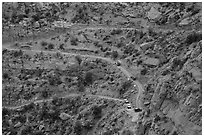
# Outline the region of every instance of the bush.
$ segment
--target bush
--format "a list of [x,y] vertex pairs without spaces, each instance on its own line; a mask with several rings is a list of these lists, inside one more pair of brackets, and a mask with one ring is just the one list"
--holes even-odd
[[6,53],[7,52],[9,51],[7,49],[3,49],[2,51],[2,55]]
[[78,88],[79,93],[80,92],[84,92],[85,91],[84,82],[83,78],[80,76],[78,76],[78,84],[77,82]]
[[54,44],[52,43],[51,42],[48,46],[48,48],[49,50],[54,49]]
[[21,132],[22,135],[28,135],[33,134],[33,130],[31,126],[32,125],[27,125],[26,127],[25,125]]
[[78,44],[78,39],[76,38],[72,38],[70,41],[71,45],[77,46]]
[[10,113],[10,111],[6,108],[2,108],[2,116],[9,115]]
[[20,44],[16,42],[16,43],[13,44],[14,47],[19,47],[20,45]]
[[123,82],[121,87],[119,91],[120,93],[120,95],[122,95],[131,87],[132,83],[132,82],[128,80],[128,81]]
[[115,29],[117,30],[114,29],[111,33],[111,35],[120,34],[122,33],[122,30],[120,29]]
[[115,59],[118,57],[118,52],[117,51],[113,51],[112,54],[112,58]]
[[98,106],[94,106],[93,109],[93,113],[94,119],[100,119],[102,116],[102,109]]
[[81,135],[83,130],[83,127],[79,121],[76,121],[74,128],[74,132],[78,135]]
[[80,65],[82,61],[82,60],[81,56],[77,55],[76,57],[75,55],[75,58],[78,64]]
[[29,104],[24,106],[22,112],[27,112],[35,108],[35,106],[34,102],[32,102]]
[[54,106],[58,106],[62,105],[62,98],[60,98],[56,96],[54,96],[52,102],[54,105]]
[[48,43],[44,41],[43,41],[40,43],[42,47],[44,47],[48,45]]
[[146,75],[148,71],[147,70],[145,67],[142,71],[141,69],[141,75]]
[[124,130],[122,133],[122,135],[133,135],[135,134],[131,131],[127,129],[128,130]]
[[59,49],[61,50],[65,50],[64,45],[65,44],[60,44]]
[[84,81],[85,85],[91,85],[93,82],[93,73],[91,72],[87,72],[85,75]]
[[189,45],[195,42],[200,42],[198,41],[202,40],[202,34],[200,33],[195,33],[195,32],[187,36],[186,41],[187,44]]
[[54,85],[55,86],[60,85],[62,82],[59,76],[51,76],[51,78],[50,76],[48,80],[50,85]]
[[47,90],[45,90],[41,92],[41,96],[44,98],[48,98],[49,94]]
[[16,51],[13,53],[14,57],[18,57],[23,55],[23,51],[21,49],[20,51]]
[[3,73],[3,79],[8,79],[9,77],[8,73]]

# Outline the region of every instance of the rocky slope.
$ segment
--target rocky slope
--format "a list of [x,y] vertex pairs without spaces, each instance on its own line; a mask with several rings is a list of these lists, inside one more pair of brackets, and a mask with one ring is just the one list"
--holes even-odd
[[[202,134],[202,17],[202,3],[112,3],[47,3],[43,2],[35,3],[8,3],[3,3],[2,11],[3,48],[2,71],[2,97],[3,103],[2,118],[2,134],[103,134],[107,135],[114,134],[167,135],[171,134],[188,135]],[[124,99],[128,100],[132,107],[141,107],[142,112],[134,114],[127,107],[124,103]],[[135,80],[140,81],[141,87],[134,87]],[[132,119],[132,113],[137,119]]]

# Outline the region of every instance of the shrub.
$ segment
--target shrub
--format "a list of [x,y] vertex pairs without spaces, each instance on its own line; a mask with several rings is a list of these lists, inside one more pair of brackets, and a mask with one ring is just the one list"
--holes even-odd
[[119,91],[120,93],[120,95],[122,95],[131,87],[132,83],[132,82],[128,80],[124,82],[123,82]]
[[61,50],[65,50],[64,45],[65,44],[60,44],[59,49]]
[[9,77],[8,73],[3,73],[3,79],[8,79]]
[[62,105],[63,101],[62,103],[62,98],[60,98],[56,96],[54,96],[52,102],[54,105],[54,106],[58,106]]
[[157,35],[157,34],[154,30],[154,29],[150,27],[151,28],[148,28],[149,37],[150,36],[152,36],[153,37]]
[[145,67],[142,71],[141,69],[141,75],[146,75],[148,71],[147,70]]
[[78,76],[78,84],[77,82],[78,88],[79,93],[80,92],[84,92],[85,91],[84,82],[83,78],[80,76]]
[[49,43],[48,48],[49,50],[54,49],[54,44],[53,43]]
[[14,47],[19,47],[20,45],[20,44],[16,42],[16,43],[13,44]]
[[13,53],[14,57],[18,57],[23,55],[23,51],[21,49],[20,51],[16,51]]
[[48,80],[50,85],[56,85],[54,86],[59,85],[62,83],[62,82],[59,76],[51,76],[51,78],[50,76]]
[[126,44],[121,42],[117,44],[117,47],[120,48],[126,46],[124,45]]
[[111,33],[111,35],[120,34],[122,33],[122,30],[120,29],[115,29],[117,30],[114,29]]
[[72,38],[70,41],[71,45],[77,46],[78,44],[78,39],[76,38]]
[[80,65],[82,61],[82,60],[81,56],[77,55],[76,57],[75,55],[75,58],[78,64]]
[[33,130],[31,126],[32,125],[28,125],[26,126],[21,130],[21,134],[24,135],[29,135],[33,133]]
[[48,45],[48,43],[44,41],[43,41],[40,43],[42,47],[44,47]]
[[100,119],[102,116],[102,109],[98,106],[94,106],[93,109],[93,113],[94,119]]
[[47,90],[43,90],[41,93],[41,96],[44,98],[48,98],[49,94]]
[[2,51],[2,55],[6,53],[8,50],[7,49],[3,49]]
[[127,129],[123,131],[122,134],[123,135],[133,135],[135,134],[131,131]]
[[187,44],[189,45],[195,42],[200,42],[198,41],[202,40],[202,34],[200,33],[195,33],[195,32],[187,36],[186,41]]
[[142,60],[138,60],[137,63],[137,65],[141,65],[143,61]]
[[115,59],[118,57],[118,52],[117,51],[113,51],[112,54],[112,58]]
[[6,108],[2,108],[2,116],[9,115],[10,113],[10,111]]
[[93,73],[91,72],[87,72],[85,75],[84,81],[85,85],[91,85],[93,82]]
[[79,121],[76,121],[74,128],[74,132],[78,135],[81,135],[83,130],[83,127]]
[[25,112],[27,112],[35,108],[35,106],[34,102],[32,102],[29,104],[24,106],[22,111]]

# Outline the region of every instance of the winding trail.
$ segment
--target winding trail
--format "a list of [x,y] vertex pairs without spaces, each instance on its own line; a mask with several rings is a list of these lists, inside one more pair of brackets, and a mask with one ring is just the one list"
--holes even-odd
[[[96,58],[104,60],[112,64],[117,67],[122,72],[126,75],[126,77],[130,79],[132,75],[131,73],[126,70],[123,66],[116,66],[116,62],[109,58],[104,57],[100,56],[92,55],[87,55],[76,53],[58,52],[65,55],[69,55],[73,56],[80,55],[81,57]],[[3,45],[2,46],[2,50],[4,49],[17,51],[21,50],[21,51],[33,53],[33,52],[38,53],[45,53],[56,54],[56,51],[50,51],[34,50],[18,49],[10,48],[10,46],[9,44],[5,44]],[[141,107],[139,99],[140,98],[140,94],[144,91],[142,84],[138,81],[136,80],[132,80],[135,85],[137,85],[138,89],[139,89],[136,101],[136,105],[137,107]],[[92,95],[88,95],[86,96],[91,96],[100,97],[106,99],[111,99],[117,101],[122,101],[124,100],[109,97],[105,96]],[[50,101],[53,99],[49,99],[45,100],[37,100],[33,102],[35,103],[40,103],[46,101]],[[27,103],[20,106],[14,107],[7,107],[11,109],[16,109],[25,105],[27,105],[30,103]],[[74,94],[72,95],[68,95],[62,98],[64,98],[74,96],[80,96],[75,94]],[[86,27],[82,29],[87,29]],[[93,29],[96,29],[94,26]],[[109,28],[110,30],[110,27],[106,27]],[[78,28],[79,30],[81,29],[79,28]],[[123,28],[126,29],[128,28]],[[134,28],[129,28],[132,29]],[[100,28],[99,26],[98,28]]]
[[[7,106],[3,107],[3,108],[15,110],[16,109],[18,109],[25,106],[30,104],[31,103],[37,104],[39,103],[52,101],[54,99],[52,98],[48,98],[50,99],[45,99],[32,101],[21,105],[20,106],[10,107],[5,107]],[[111,100],[120,102],[124,102],[124,100],[122,99],[114,98],[106,96],[98,95],[94,95],[89,94],[85,95],[86,98],[86,96],[88,97],[93,98],[91,97],[104,99]],[[73,94],[68,94],[65,96],[59,98],[67,99],[65,98],[70,98],[74,97],[83,96],[82,94],[77,94],[71,93]]]
[[[55,51],[50,51],[46,50],[48,51],[38,50],[33,50],[19,49],[11,48],[2,48],[2,51],[4,49],[16,51],[21,51],[19,50],[30,53],[36,52],[34,53],[46,53],[54,54],[58,53]],[[96,58],[104,60],[106,60],[106,61],[114,64],[115,62],[109,58],[107,58],[99,56],[91,55],[80,54],[81,57]],[[74,56],[79,55],[78,53],[74,53],[62,52],[58,52],[60,53],[66,55],[70,55]],[[11,46],[9,45],[2,45],[4,46],[2,47],[6,46],[5,47]]]

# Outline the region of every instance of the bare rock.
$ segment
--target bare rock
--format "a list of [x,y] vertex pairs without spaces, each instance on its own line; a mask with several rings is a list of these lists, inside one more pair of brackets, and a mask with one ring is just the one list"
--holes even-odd
[[18,123],[13,126],[17,128],[19,127],[23,124],[20,122],[18,122]]
[[66,120],[72,117],[70,115],[63,112],[64,113],[61,113],[59,117],[63,120]]
[[147,17],[150,19],[154,20],[155,19],[159,18],[161,14],[156,8],[152,7],[148,13]]

